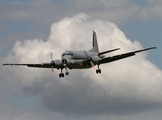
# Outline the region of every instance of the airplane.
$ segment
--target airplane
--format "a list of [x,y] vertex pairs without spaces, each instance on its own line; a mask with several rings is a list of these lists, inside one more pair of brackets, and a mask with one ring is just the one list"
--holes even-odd
[[96,74],[100,74],[101,73],[101,69],[98,67],[102,64],[113,62],[118,60],[133,56],[140,52],[146,51],[152,49],[156,49],[156,47],[152,47],[144,49],[131,52],[129,52],[122,54],[117,55],[108,57],[104,57],[106,56],[104,54],[112,52],[121,49],[119,48],[118,48],[102,52],[99,52],[98,44],[97,40],[97,36],[95,31],[93,31],[92,47],[90,50],[86,51],[85,50],[79,51],[65,51],[62,55],[61,60],[53,60],[53,54],[51,53],[50,52],[51,62],[47,63],[37,64],[2,64],[5,65],[12,65],[10,66],[17,65],[30,67],[45,68],[51,68],[52,72],[54,72],[54,69],[60,69],[61,71],[61,73],[59,73],[59,78],[64,77],[63,69],[65,69],[65,75],[69,75],[68,69],[85,69],[92,68],[92,67],[97,65]]

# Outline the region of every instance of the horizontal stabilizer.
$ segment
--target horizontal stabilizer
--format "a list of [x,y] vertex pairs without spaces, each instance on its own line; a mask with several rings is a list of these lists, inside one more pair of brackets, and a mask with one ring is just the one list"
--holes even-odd
[[111,50],[107,51],[101,52],[100,51],[99,56],[107,53],[115,51],[121,49],[119,48]]

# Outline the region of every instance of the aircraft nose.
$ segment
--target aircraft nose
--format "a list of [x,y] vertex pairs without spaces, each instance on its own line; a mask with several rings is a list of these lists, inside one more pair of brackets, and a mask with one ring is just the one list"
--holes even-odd
[[67,60],[66,59],[62,59],[62,64],[67,64]]
[[62,59],[62,64],[65,68],[67,65],[68,61],[66,59]]

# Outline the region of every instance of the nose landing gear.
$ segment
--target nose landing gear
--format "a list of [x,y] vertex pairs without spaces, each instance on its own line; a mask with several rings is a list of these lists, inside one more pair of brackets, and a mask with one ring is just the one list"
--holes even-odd
[[64,77],[64,73],[60,73],[59,75],[60,79],[62,77]]
[[[59,75],[60,79],[62,77],[64,77],[64,73],[62,71],[64,69],[61,69],[61,72]],[[67,69],[67,67],[65,67],[65,72],[66,70],[65,75],[69,75],[69,73]]]
[[60,79],[62,77],[64,77],[64,73],[62,73],[62,69],[61,68],[61,73],[59,75]]

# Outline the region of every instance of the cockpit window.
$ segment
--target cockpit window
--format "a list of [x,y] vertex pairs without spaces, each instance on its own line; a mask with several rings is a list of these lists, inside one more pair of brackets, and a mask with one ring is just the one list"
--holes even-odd
[[68,52],[64,53],[63,52],[62,56],[68,55],[73,56],[73,53],[70,52],[66,53]]

